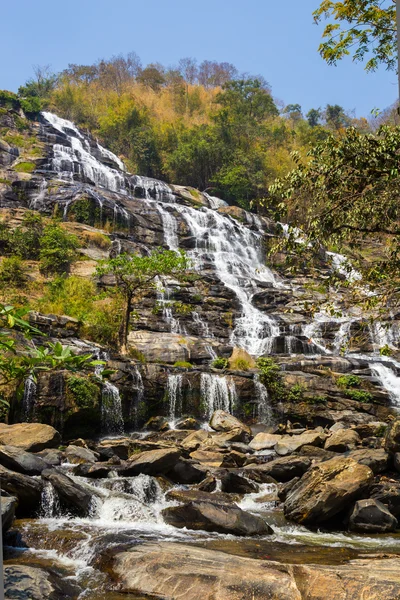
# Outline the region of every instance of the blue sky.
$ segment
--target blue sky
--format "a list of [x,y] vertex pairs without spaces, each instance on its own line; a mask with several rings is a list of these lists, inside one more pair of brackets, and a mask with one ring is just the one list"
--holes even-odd
[[335,67],[327,66],[317,52],[323,26],[313,25],[312,12],[319,4],[318,0],[202,0],[69,0],[63,3],[52,0],[18,0],[18,2],[4,2],[1,11],[1,19],[0,88],[14,90],[32,75],[32,66],[50,64],[55,72],[61,70],[70,63],[89,64],[97,60],[133,50],[141,57],[144,64],[157,61],[171,66],[182,57],[191,56],[196,58],[232,62],[241,71],[263,75],[272,86],[273,95],[286,103],[300,103],[306,112],[309,108],[339,103],[348,110],[355,109],[357,116],[368,115],[373,108],[382,109],[395,101],[397,96],[397,81],[395,73],[382,70],[374,74],[365,74],[362,64],[354,64],[349,58]]

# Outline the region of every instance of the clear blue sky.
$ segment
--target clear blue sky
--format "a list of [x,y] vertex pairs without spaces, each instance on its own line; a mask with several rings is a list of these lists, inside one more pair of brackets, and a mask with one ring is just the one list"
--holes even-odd
[[133,50],[141,57],[144,64],[157,61],[171,66],[182,57],[191,56],[201,60],[205,59],[232,62],[241,71],[263,75],[272,86],[273,95],[286,103],[300,103],[306,112],[309,108],[338,103],[348,110],[355,109],[357,116],[368,115],[374,107],[382,109],[395,101],[397,96],[396,74],[382,69],[377,73],[368,75],[364,72],[362,64],[354,64],[350,59],[343,61],[336,67],[327,66],[317,52],[323,26],[313,25],[312,12],[319,4],[319,0],[138,0],[69,0],[65,2],[54,0],[18,0],[18,2],[2,2],[1,14],[0,89],[15,90],[32,75],[32,66],[50,64],[54,71],[63,70],[69,63],[90,64],[97,60]]

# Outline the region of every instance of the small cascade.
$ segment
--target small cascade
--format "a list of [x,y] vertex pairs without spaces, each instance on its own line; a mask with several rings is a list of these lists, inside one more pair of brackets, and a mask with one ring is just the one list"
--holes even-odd
[[182,374],[169,374],[167,382],[167,391],[169,406],[169,417],[171,424],[181,415],[182,409],[182,390],[183,378]]
[[258,373],[254,377],[254,383],[255,395],[257,402],[257,416],[259,422],[267,424],[271,423],[272,419],[272,409],[269,401],[269,397],[267,389],[264,384],[260,381]]
[[323,355],[332,353],[326,348],[325,342],[323,338],[322,331],[322,325],[326,322],[326,318],[322,314],[318,314],[314,316],[314,321],[304,326],[303,331],[303,336],[307,339],[310,344],[315,347],[316,351]]
[[103,433],[112,434],[122,434],[124,431],[124,421],[122,411],[122,403],[118,388],[108,381],[103,383],[102,391],[101,410],[101,424]]
[[60,507],[59,499],[57,494],[53,486],[49,481],[44,481],[43,487],[41,495],[40,514],[41,517],[46,519],[53,518],[60,515],[61,512]]
[[131,420],[135,428],[138,426],[139,420],[139,413],[140,409],[143,404],[145,392],[143,380],[142,376],[139,369],[137,365],[134,365],[132,375],[132,386],[135,393],[135,397],[132,401],[130,408],[130,414]]
[[22,417],[23,421],[29,422],[32,417],[34,410],[36,398],[37,386],[35,382],[31,376],[25,380],[24,385],[24,391],[22,403]]
[[369,327],[370,336],[372,345],[375,352],[379,352],[380,349],[386,346],[392,349],[398,349],[399,332],[397,324],[385,323],[378,321],[374,321]]
[[261,231],[252,231],[239,222],[210,209],[204,208],[198,210],[185,206],[177,205],[176,209],[185,221],[196,242],[196,248],[188,253],[198,270],[204,269],[210,262],[222,283],[234,292],[242,307],[242,315],[236,321],[230,342],[234,345],[246,349],[250,354],[257,355],[269,353],[274,349],[274,340],[280,333],[279,326],[274,318],[259,310],[252,303],[252,297],[258,289],[257,285],[269,284],[275,287],[282,287],[281,283],[263,261],[261,246]]
[[335,335],[333,343],[333,350],[335,354],[339,354],[346,350],[349,344],[351,327],[353,322],[352,320],[348,320],[341,323],[339,328]]
[[162,220],[163,228],[164,240],[166,244],[170,250],[178,250],[179,248],[178,228],[178,224],[176,219],[173,214],[169,211],[161,204],[157,202],[156,207]]
[[175,196],[172,190],[165,182],[147,177],[136,175],[132,175],[130,179],[130,183],[135,196],[149,200],[155,200],[170,203],[174,203],[176,200]]
[[205,411],[207,419],[210,419],[215,410],[223,410],[231,413],[237,403],[237,394],[235,384],[233,378],[207,373],[202,373],[200,380],[201,399],[205,407]]
[[42,203],[45,198],[47,189],[48,188],[48,184],[47,180],[43,178],[40,182],[37,194],[31,199],[29,206],[30,210],[36,210],[41,208]]
[[216,210],[221,207],[225,206],[229,206],[227,202],[219,198],[214,196],[210,196],[207,192],[203,192],[204,197],[205,196],[209,203],[209,207],[214,210]]
[[331,252],[326,252],[326,255],[331,259],[333,269],[346,278],[350,282],[359,281],[362,279],[362,275],[355,269],[354,269],[349,260],[346,256],[337,253]]
[[[60,179],[73,181],[76,176],[86,182],[113,191],[125,192],[125,176],[120,172],[124,170],[124,166],[118,157],[98,144],[92,147],[87,139],[76,127],[72,122],[61,118],[49,112],[42,112],[41,115],[45,122],[62,134],[62,138],[65,138],[65,145],[59,144],[53,144],[53,156],[51,160],[51,169],[55,171]],[[102,163],[99,158],[106,159],[107,163],[111,163],[121,171]]]
[[173,316],[171,305],[172,303],[170,299],[171,291],[168,287],[163,284],[159,278],[157,284],[157,302],[159,306],[162,310],[162,315],[163,319],[168,325],[171,333],[186,335],[188,334],[184,326],[180,322],[180,320]]
[[370,365],[370,369],[372,374],[378,379],[383,388],[387,390],[392,401],[397,409],[400,409],[400,379],[391,368],[387,366],[380,363],[375,363]]
[[198,312],[194,311],[192,311],[192,315],[193,321],[198,328],[198,332],[201,337],[209,338],[213,338],[214,337],[210,332],[208,323],[201,318]]

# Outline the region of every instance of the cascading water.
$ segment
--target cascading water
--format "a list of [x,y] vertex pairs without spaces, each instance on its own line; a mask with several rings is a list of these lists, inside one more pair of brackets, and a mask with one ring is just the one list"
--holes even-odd
[[42,118],[65,138],[67,145],[53,144],[53,155],[51,161],[51,167],[58,175],[62,179],[73,181],[75,174],[86,182],[114,191],[125,192],[125,176],[120,172],[124,170],[124,166],[118,157],[96,143],[96,149],[99,156],[106,159],[120,169],[112,168],[102,162],[95,156],[87,138],[80,132],[72,122],[61,118],[50,112],[41,112]]
[[205,208],[199,210],[180,205],[176,207],[188,226],[195,240],[196,246],[194,250],[187,252],[197,268],[202,270],[207,263],[211,263],[222,283],[234,292],[242,307],[242,315],[236,322],[231,340],[232,344],[246,349],[250,354],[257,355],[272,352],[274,338],[279,335],[279,327],[274,319],[256,308],[252,303],[252,297],[257,290],[257,284],[269,284],[276,287],[282,286],[269,268],[262,263],[261,240],[261,233],[252,231],[240,223],[213,210]]
[[122,411],[122,403],[118,388],[110,382],[108,381],[103,383],[101,405],[101,424],[103,432],[109,434],[122,434],[124,431],[124,421]]
[[32,417],[34,410],[35,403],[36,399],[37,386],[35,382],[32,377],[28,377],[24,383],[24,391],[22,403],[22,413],[24,421],[29,421]]
[[390,367],[379,363],[375,363],[370,366],[371,373],[380,381],[383,388],[385,388],[389,394],[390,397],[396,408],[400,410],[400,377],[398,377]]
[[237,394],[235,384],[233,378],[207,373],[202,373],[200,380],[201,399],[205,407],[206,416],[209,420],[215,410],[223,410],[227,412],[232,412],[237,402]]
[[258,421],[262,423],[269,424],[272,422],[272,409],[269,400],[268,392],[264,384],[260,381],[258,373],[254,377],[254,385],[255,395],[257,402],[257,413]]
[[182,407],[182,390],[183,378],[182,374],[169,374],[167,382],[167,391],[169,406],[169,417],[171,425],[173,425],[177,417],[181,415]]
[[145,392],[143,380],[142,376],[139,369],[137,365],[134,365],[132,375],[132,386],[136,397],[132,399],[130,410],[130,416],[132,421],[135,428],[138,426],[139,416],[139,412],[143,404],[144,400]]
[[157,200],[164,202],[174,203],[176,199],[172,190],[165,182],[147,177],[136,175],[132,175],[130,179],[130,184],[136,196],[149,200]]

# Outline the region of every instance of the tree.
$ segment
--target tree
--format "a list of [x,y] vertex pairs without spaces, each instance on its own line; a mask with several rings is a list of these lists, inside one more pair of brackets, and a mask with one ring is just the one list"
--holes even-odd
[[293,120],[294,124],[303,118],[302,112],[302,108],[300,104],[289,104],[284,108],[283,113],[283,114],[288,115],[289,118]]
[[[279,203],[279,209],[289,214],[292,221],[301,227],[316,253],[322,244],[347,244],[360,251],[361,257],[367,242],[373,240],[375,263],[361,262],[365,278],[384,296],[399,301],[400,261],[400,129],[383,126],[374,134],[364,134],[351,126],[340,136],[330,135],[325,141],[310,150],[306,160],[296,155],[297,167],[284,178],[275,182],[270,189],[270,199]],[[384,244],[385,252],[378,253],[376,249],[377,240]]]
[[189,262],[184,252],[166,251],[157,250],[146,256],[122,254],[114,258],[100,261],[96,270],[97,277],[109,275],[114,277],[116,286],[124,298],[125,308],[119,331],[120,348],[121,352],[126,353],[129,330],[134,301],[139,299],[146,292],[156,289],[158,277],[166,276],[183,277],[189,266]]
[[321,118],[321,109],[317,109],[311,108],[306,115],[307,120],[310,126],[311,127],[315,127],[319,125],[319,122]]
[[198,71],[197,60],[190,57],[180,59],[178,65],[178,69],[183,78],[186,82],[190,84],[194,84],[198,76]]
[[250,118],[259,122],[270,116],[276,116],[279,114],[276,106],[269,92],[265,90],[261,83],[258,79],[243,79],[239,80],[230,81],[223,86],[223,91],[217,95],[216,101],[220,104],[234,116],[244,118]]
[[149,87],[155,91],[159,91],[161,87],[165,84],[165,78],[163,72],[157,67],[149,64],[146,68],[141,71],[137,78],[137,81],[145,86]]
[[333,129],[337,131],[342,128],[346,127],[350,124],[351,120],[346,114],[344,108],[339,105],[330,105],[328,104],[325,109],[324,113],[324,117],[327,125]]
[[65,231],[58,222],[53,222],[44,227],[43,234],[40,241],[40,271],[45,274],[60,274],[69,272],[71,264],[76,261],[78,257],[76,251],[79,246],[79,241],[76,236]]
[[318,23],[324,18],[336,21],[328,23],[325,28],[323,34],[324,41],[319,45],[319,51],[324,60],[329,64],[334,65],[345,56],[352,54],[353,61],[362,61],[368,59],[365,67],[367,71],[373,71],[381,64],[385,65],[387,69],[395,69],[397,65],[396,14],[396,8],[394,0],[344,0],[340,1],[328,0],[323,0],[319,8],[313,13],[314,19]]

